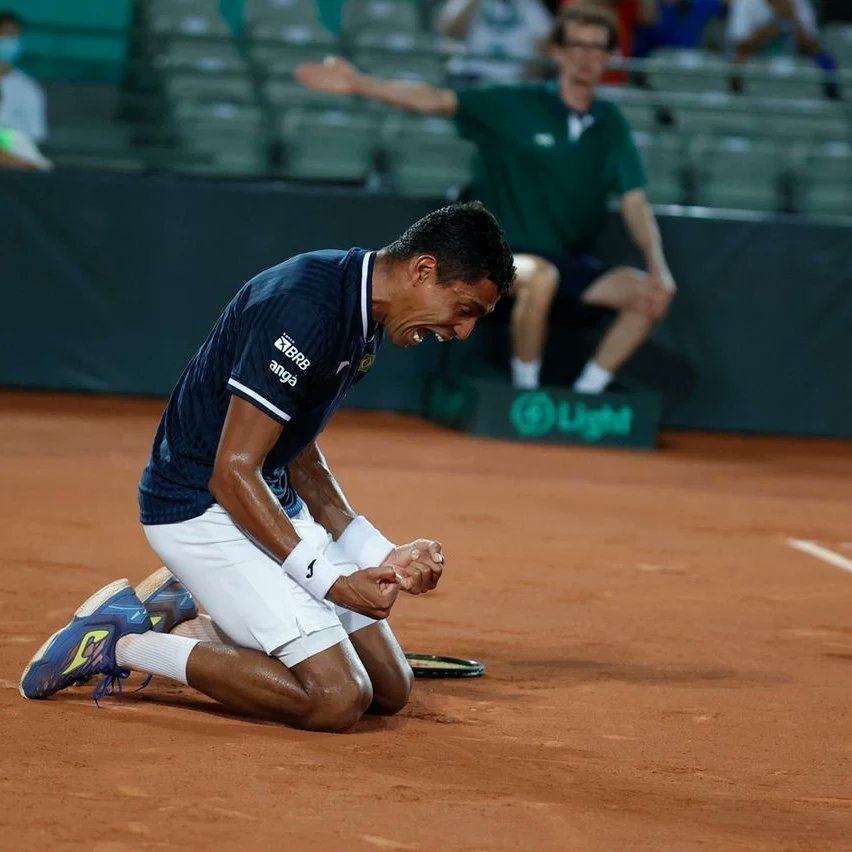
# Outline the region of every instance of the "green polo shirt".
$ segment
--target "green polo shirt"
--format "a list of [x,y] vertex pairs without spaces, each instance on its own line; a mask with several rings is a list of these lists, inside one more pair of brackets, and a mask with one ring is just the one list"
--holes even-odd
[[478,149],[471,196],[483,202],[502,224],[511,246],[548,253],[566,250],[587,251],[603,226],[609,199],[646,185],[646,176],[627,121],[614,103],[595,99],[588,114],[595,119],[575,142],[569,136],[569,111],[560,98],[555,82],[466,89],[458,92],[458,109],[455,119],[460,134],[475,143]]

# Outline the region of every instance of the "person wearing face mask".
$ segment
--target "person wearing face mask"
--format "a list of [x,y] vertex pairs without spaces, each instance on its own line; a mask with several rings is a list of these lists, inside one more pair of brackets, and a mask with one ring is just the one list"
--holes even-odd
[[[233,298],[180,377],[162,416],[139,487],[140,516],[150,545],[166,565],[133,590],[126,579],[108,584],[78,609],[76,617],[42,646],[25,670],[19,689],[26,699],[43,699],[91,675],[105,677],[95,694],[99,698],[132,670],[187,683],[233,710],[309,730],[336,731],[352,727],[365,711],[392,715],[407,705],[413,674],[386,620],[399,592],[417,595],[435,589],[445,565],[440,542],[421,538],[396,547],[349,504],[316,442],[351,386],[367,374],[384,337],[400,349],[418,345],[430,333],[442,340],[465,339],[513,284],[513,258],[497,221],[479,202],[447,206],[418,220],[391,244],[377,250],[322,250],[300,254],[255,276]],[[194,597],[208,612],[199,616]]]
[[21,18],[13,12],[0,11],[0,167],[13,168],[46,168],[49,164],[41,155],[36,146],[47,137],[45,98],[41,86],[27,74],[15,66],[23,50],[23,24]]

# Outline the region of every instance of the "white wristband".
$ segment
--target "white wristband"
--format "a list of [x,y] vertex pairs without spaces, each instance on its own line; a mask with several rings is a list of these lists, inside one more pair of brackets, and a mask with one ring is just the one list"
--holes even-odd
[[337,543],[350,560],[361,569],[380,565],[396,546],[387,539],[363,516],[357,516],[350,523],[339,537]]
[[331,587],[340,576],[340,571],[317,549],[303,539],[281,565],[294,580],[314,597],[322,601]]

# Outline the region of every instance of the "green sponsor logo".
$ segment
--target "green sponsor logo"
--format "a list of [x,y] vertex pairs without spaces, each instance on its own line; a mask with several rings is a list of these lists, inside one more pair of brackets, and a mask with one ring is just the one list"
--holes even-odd
[[510,422],[520,437],[529,438],[543,437],[551,433],[580,436],[586,442],[597,442],[610,435],[625,436],[630,435],[634,420],[634,410],[628,404],[615,407],[609,404],[597,405],[574,401],[555,400],[545,392],[538,391],[521,394],[514,399],[510,409]]
[[532,392],[519,395],[513,402],[510,411],[510,419],[517,433],[524,437],[540,437],[551,431],[557,420],[557,407],[554,401],[545,392]]

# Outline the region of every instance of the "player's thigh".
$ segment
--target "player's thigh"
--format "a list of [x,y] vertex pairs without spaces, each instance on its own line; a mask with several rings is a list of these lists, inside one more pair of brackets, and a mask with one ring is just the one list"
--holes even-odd
[[330,602],[317,600],[287,575],[282,567],[244,535],[220,506],[213,506],[201,516],[176,524],[146,526],[145,532],[151,546],[166,565],[190,591],[224,633],[238,645],[278,656],[281,648],[290,649],[288,654],[279,656],[286,665],[291,666],[304,659],[303,654],[314,654],[347,638]]
[[646,273],[631,267],[622,266],[613,268],[605,272],[586,287],[580,296],[580,300],[586,304],[617,310],[628,310],[636,308],[641,299],[642,289],[646,285],[647,277]]
[[389,624],[385,621],[380,621],[353,632],[349,638],[353,647],[368,673],[374,693],[374,709],[389,713],[398,712],[407,704],[413,681],[413,672]]

